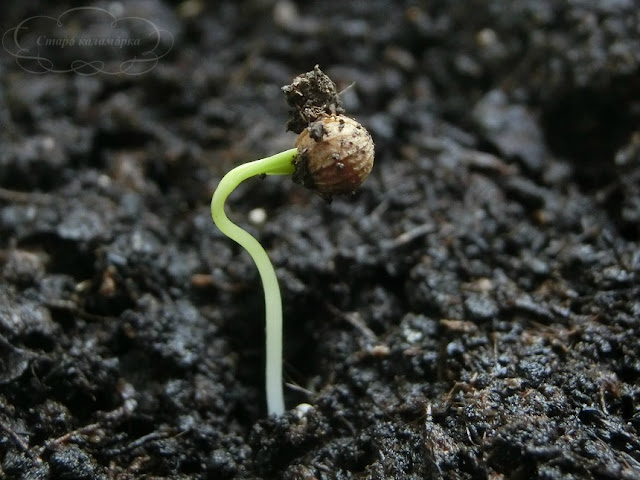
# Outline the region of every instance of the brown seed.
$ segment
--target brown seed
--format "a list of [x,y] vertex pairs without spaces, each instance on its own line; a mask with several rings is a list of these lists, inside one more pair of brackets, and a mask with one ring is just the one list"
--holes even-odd
[[307,188],[317,191],[322,197],[329,198],[334,194],[351,193],[364,181],[371,171],[374,163],[374,145],[371,137],[367,130],[354,120],[343,115],[323,115],[301,132],[297,140],[298,155],[295,161],[295,171],[292,178],[294,182],[303,184]]

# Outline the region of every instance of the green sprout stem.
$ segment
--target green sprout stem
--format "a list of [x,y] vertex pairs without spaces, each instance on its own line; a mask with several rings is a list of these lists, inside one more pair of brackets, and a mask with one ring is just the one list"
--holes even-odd
[[257,266],[264,290],[265,302],[266,332],[266,388],[267,406],[269,414],[281,415],[285,411],[284,401],[282,371],[282,307],[280,290],[274,268],[266,252],[259,242],[250,234],[229,220],[224,211],[224,203],[229,194],[243,181],[253,176],[260,175],[291,175],[294,170],[293,162],[298,150],[294,148],[266,158],[240,165],[229,172],[223,177],[213,195],[211,203],[211,213],[213,221],[222,232],[246,249]]

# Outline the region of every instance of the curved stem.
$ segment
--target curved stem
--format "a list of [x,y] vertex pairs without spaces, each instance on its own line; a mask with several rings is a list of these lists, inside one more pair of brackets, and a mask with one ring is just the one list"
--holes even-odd
[[267,406],[269,414],[284,414],[284,401],[282,371],[282,306],[280,290],[274,268],[266,252],[259,242],[250,234],[229,220],[224,211],[224,203],[229,194],[243,181],[253,176],[262,174],[273,175],[283,175],[292,174],[294,169],[293,163],[298,151],[294,148],[263,159],[254,161],[238,166],[226,174],[220,182],[213,195],[211,203],[211,213],[213,221],[222,232],[245,248],[254,261],[258,269],[263,286],[265,299],[266,333],[266,388]]

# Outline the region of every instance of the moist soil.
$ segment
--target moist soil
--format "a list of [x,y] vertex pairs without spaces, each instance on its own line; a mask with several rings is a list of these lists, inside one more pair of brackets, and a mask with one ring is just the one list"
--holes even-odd
[[[278,1],[55,3],[36,1],[1,3],[3,32],[36,15],[55,17],[74,6],[111,8],[115,16],[146,18],[165,31],[159,45],[165,54],[146,74],[110,73],[97,64],[75,64],[69,73],[31,72],[5,47],[0,53],[0,473],[2,479],[640,479],[640,9],[636,0],[556,2],[552,0],[392,2]],[[213,226],[209,212],[210,196],[223,174],[235,165],[293,147],[296,135],[285,130],[288,109],[281,87],[318,64],[336,83],[344,109],[370,130],[376,144],[375,170],[356,193],[326,201],[282,176],[247,181],[230,197],[227,213],[261,240],[277,268],[284,299],[286,414],[268,418],[264,392],[264,302],[257,270],[246,253]],[[59,48],[51,60],[68,64],[71,50]],[[75,29],[98,28],[80,21]]]

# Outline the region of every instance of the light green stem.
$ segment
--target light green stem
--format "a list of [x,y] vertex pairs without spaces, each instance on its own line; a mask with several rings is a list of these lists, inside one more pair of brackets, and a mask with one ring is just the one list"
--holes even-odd
[[282,371],[282,306],[280,290],[274,268],[266,252],[259,242],[250,234],[229,220],[224,211],[224,203],[229,194],[243,181],[255,175],[291,175],[294,170],[293,162],[298,150],[294,148],[266,158],[240,165],[229,172],[223,177],[213,195],[211,203],[211,214],[214,222],[222,232],[245,248],[257,266],[263,285],[265,300],[266,332],[266,388],[267,406],[269,414],[283,414],[285,409],[284,402]]

